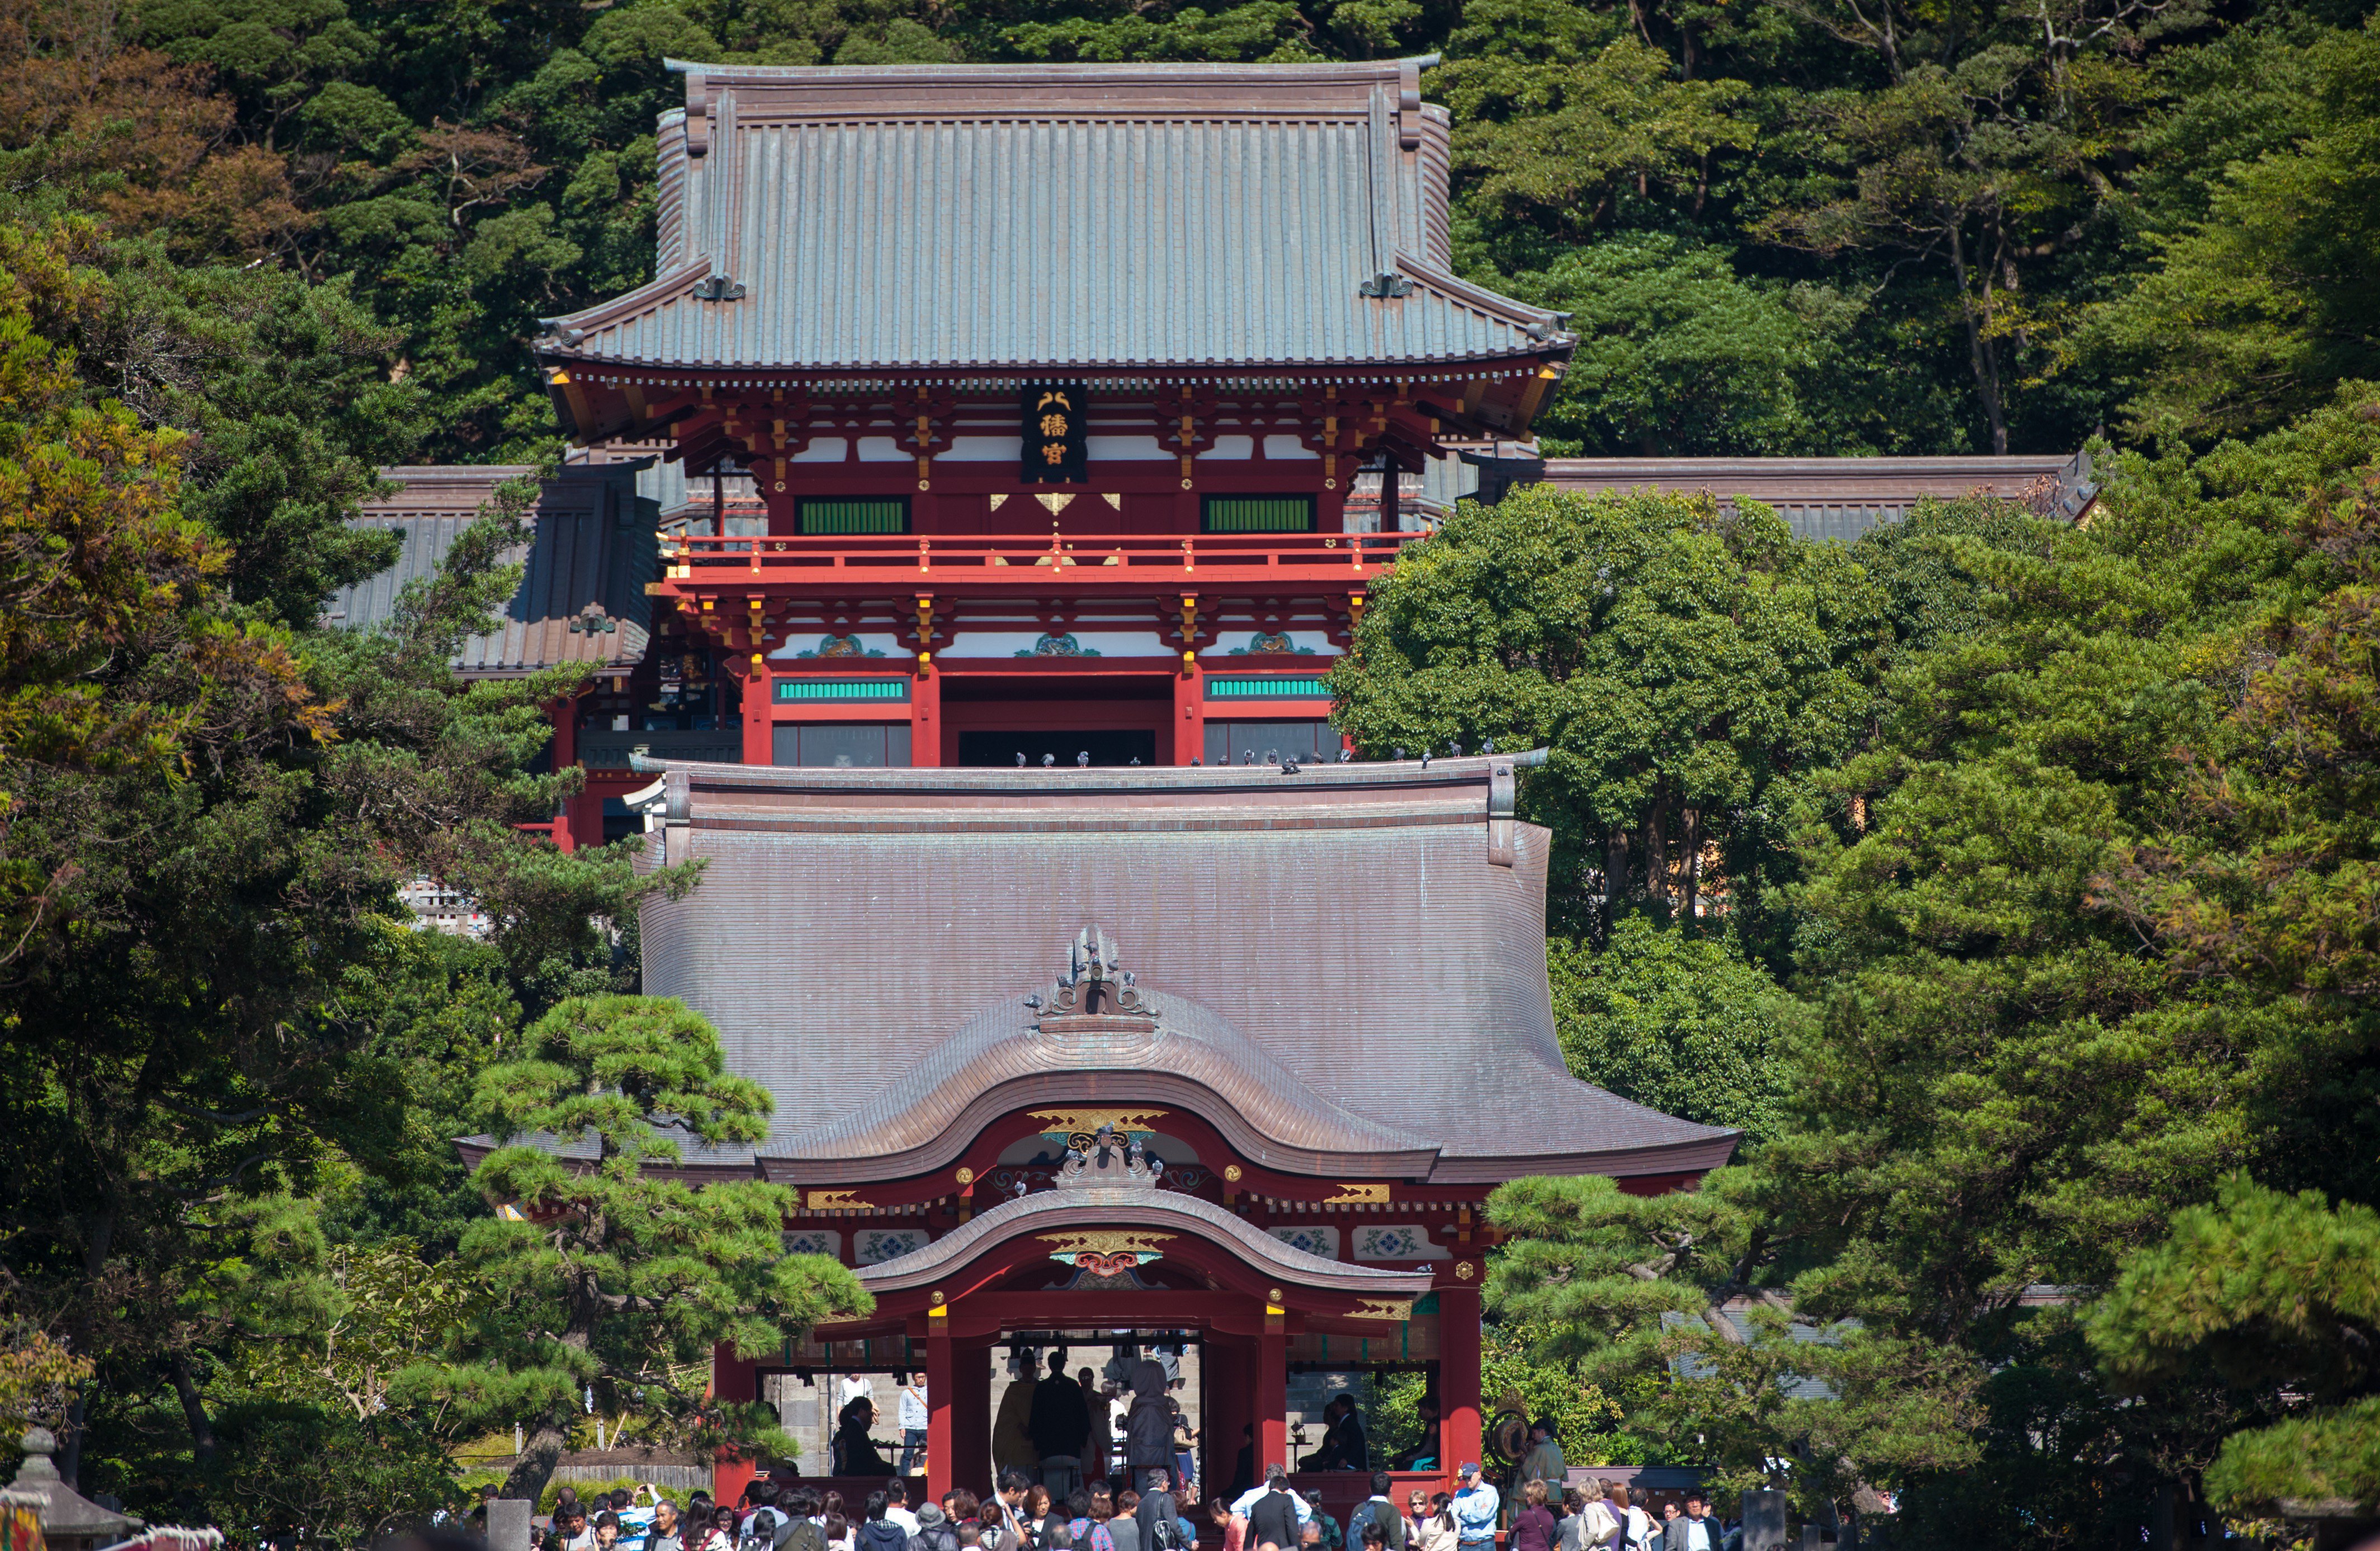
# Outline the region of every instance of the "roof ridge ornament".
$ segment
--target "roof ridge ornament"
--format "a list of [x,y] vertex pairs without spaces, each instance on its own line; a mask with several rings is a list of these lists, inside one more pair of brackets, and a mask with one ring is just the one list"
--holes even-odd
[[1135,986],[1134,973],[1121,968],[1116,945],[1101,927],[1085,927],[1073,942],[1067,973],[1055,982],[1049,996],[1027,995],[1024,1004],[1042,1014],[1044,1021],[1077,1016],[1121,1015],[1155,1021],[1156,1011]]
[[1417,290],[1413,282],[1392,272],[1383,272],[1359,284],[1359,295],[1375,299],[1400,298],[1413,295]]

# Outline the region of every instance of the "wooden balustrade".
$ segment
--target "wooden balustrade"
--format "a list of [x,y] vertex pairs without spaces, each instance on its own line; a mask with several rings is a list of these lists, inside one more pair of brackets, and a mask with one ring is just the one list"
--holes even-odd
[[679,537],[664,540],[665,583],[747,585],[756,576],[765,583],[906,584],[927,580],[1046,588],[1050,577],[1030,574],[1055,569],[1068,572],[1067,584],[1099,590],[1181,584],[1301,580],[1328,585],[1376,574],[1418,534],[1114,535],[1086,533],[1050,536],[892,535]]

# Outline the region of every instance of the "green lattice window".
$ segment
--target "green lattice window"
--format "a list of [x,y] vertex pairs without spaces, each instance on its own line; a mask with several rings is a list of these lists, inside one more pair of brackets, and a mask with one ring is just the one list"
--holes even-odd
[[809,535],[900,534],[908,531],[909,503],[906,497],[854,499],[803,499],[799,503],[800,532]]
[[1315,504],[1311,496],[1208,496],[1203,501],[1203,529],[1209,533],[1304,533],[1315,530]]

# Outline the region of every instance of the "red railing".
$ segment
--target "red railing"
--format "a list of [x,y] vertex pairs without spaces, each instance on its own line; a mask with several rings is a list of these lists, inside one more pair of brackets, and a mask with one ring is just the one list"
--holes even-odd
[[878,535],[779,537],[689,537],[665,539],[663,559],[668,581],[735,580],[752,576],[779,581],[921,581],[939,578],[983,583],[1047,584],[1047,576],[1002,576],[1002,571],[1070,570],[1076,584],[1170,584],[1205,577],[1217,581],[1295,577],[1324,583],[1374,574],[1420,534],[1109,535],[1086,533],[1068,536]]

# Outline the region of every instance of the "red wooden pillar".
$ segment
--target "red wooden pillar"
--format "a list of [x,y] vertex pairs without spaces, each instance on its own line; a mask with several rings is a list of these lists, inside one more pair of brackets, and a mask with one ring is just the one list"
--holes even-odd
[[927,1473],[929,1500],[939,1500],[954,1484],[953,1469],[956,1455],[953,1406],[957,1399],[947,1308],[937,1307],[928,1310],[926,1351],[926,1384],[929,1416]]
[[1203,674],[1197,665],[1194,650],[1184,648],[1182,666],[1173,680],[1173,748],[1172,764],[1185,768],[1204,755],[1204,730]]
[[941,674],[934,670],[926,653],[920,653],[919,667],[912,681],[911,743],[910,765],[915,768],[940,768],[943,762],[941,745],[942,729],[941,698]]
[[1257,1344],[1253,1400],[1257,1443],[1257,1473],[1260,1482],[1269,1464],[1288,1461],[1288,1432],[1286,1421],[1286,1340],[1283,1314],[1279,1305],[1267,1304],[1265,1328]]
[[953,1356],[952,1464],[948,1481],[987,1497],[992,1479],[990,1460],[992,1349],[988,1342],[961,1348]]
[[[720,1401],[750,1403],[758,1400],[758,1364],[739,1359],[728,1344],[721,1343],[714,1347],[711,1395]],[[757,1463],[751,1459],[733,1459],[722,1449],[714,1463],[714,1499],[721,1504],[735,1504],[757,1472]]]
[[1463,1462],[1479,1460],[1482,1437],[1480,1405],[1481,1366],[1481,1298],[1475,1286],[1441,1286],[1438,1290],[1439,1321],[1441,1432],[1441,1469],[1450,1474]]
[[747,765],[772,766],[773,762],[772,682],[764,658],[755,652],[739,657],[737,676],[743,683],[742,762]]
[[1244,1343],[1209,1335],[1202,1350],[1200,1377],[1201,1392],[1199,1419],[1202,1495],[1209,1496],[1223,1493],[1231,1484],[1244,1430],[1251,1423],[1245,1397],[1251,1356]]
[[[552,764],[556,772],[577,765],[577,737],[578,716],[578,699],[575,697],[551,704],[547,711],[553,727]],[[581,818],[579,809],[584,799],[584,794],[565,800],[552,832],[557,847],[564,852],[575,851],[577,841],[577,830]],[[600,805],[596,834],[600,840]]]

